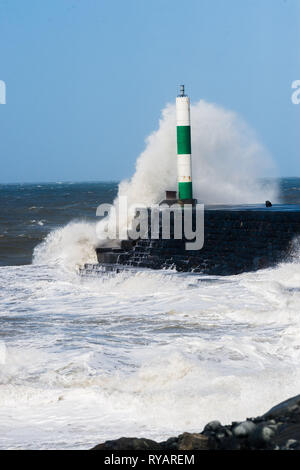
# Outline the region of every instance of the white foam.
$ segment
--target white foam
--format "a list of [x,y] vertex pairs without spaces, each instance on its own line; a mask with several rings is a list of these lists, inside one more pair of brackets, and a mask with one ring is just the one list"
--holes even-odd
[[[0,427],[2,448],[88,448],[101,441],[126,435],[145,436],[161,439],[187,431],[200,431],[209,420],[218,419],[226,423],[262,413],[276,403],[299,392],[300,378],[298,367],[300,357],[299,338],[300,264],[290,263],[271,269],[223,278],[186,274],[146,271],[134,274],[123,273],[114,277],[104,276],[97,279],[83,279],[55,267],[38,265],[0,268],[0,284],[4,295],[0,298],[0,314],[10,319],[2,322],[2,334],[6,342],[6,357],[0,368]],[[22,299],[22,312],[18,309]]]
[[[191,106],[192,129],[193,175],[193,182],[195,197],[206,204],[219,203],[262,203],[268,198],[275,202],[277,197],[277,189],[275,185],[264,188],[258,179],[269,173],[274,173],[274,164],[268,152],[259,141],[256,135],[237,113],[226,110],[219,106],[201,100]],[[169,105],[163,110],[158,130],[152,133],[146,140],[146,148],[137,160],[135,173],[129,181],[122,182],[119,189],[119,195],[126,195],[131,203],[139,202],[149,204],[158,202],[164,198],[164,193],[166,189],[176,190],[176,170],[176,134],[175,105]]]
[[[122,273],[114,277],[104,276],[97,279],[82,279],[74,275],[73,269],[87,262],[96,262],[95,249],[98,243],[94,224],[74,222],[50,233],[34,252],[34,266],[0,268],[0,284],[4,294],[0,302],[0,314],[11,317],[9,323],[16,335],[11,337],[11,329],[2,331],[6,336],[6,360],[1,366],[0,423],[3,448],[87,448],[101,441],[126,435],[146,436],[161,439],[186,431],[199,431],[210,419],[221,419],[224,423],[264,412],[275,403],[299,392],[300,375],[296,367],[300,360],[298,343],[300,324],[298,312],[300,282],[299,265],[287,264],[274,269],[224,278],[215,278],[196,275],[146,271],[134,274]],[[266,199],[276,200],[276,187],[263,188],[257,180],[265,172],[264,164],[272,166],[271,159],[256,137],[235,113],[202,101],[192,106],[192,130],[193,164],[195,196],[206,203],[244,203],[262,202]],[[136,170],[131,180],[122,182],[119,187],[119,196],[127,195],[129,204],[151,204],[163,199],[165,189],[176,189],[176,158],[175,107],[171,105],[164,109],[158,130],[148,137],[145,150],[137,160]],[[22,299],[22,313],[18,308]]]
[[[241,204],[264,203],[267,199],[277,203],[278,197],[278,191],[276,182],[266,184],[261,182],[261,178],[267,174],[274,175],[275,165],[268,151],[259,141],[255,133],[237,113],[225,109],[219,106],[201,100],[191,106],[192,132],[192,162],[194,197],[204,204]],[[155,204],[164,199],[166,190],[177,190],[176,126],[176,114],[175,105],[169,104],[163,110],[158,129],[146,139],[146,148],[137,159],[135,172],[131,179],[122,181],[119,186],[118,196],[114,205],[118,207],[120,196],[126,196],[128,206],[138,206]],[[108,217],[98,223],[98,232],[103,234],[109,222]],[[133,217],[129,214],[127,220],[125,224],[129,225]]]
[[0,365],[1,365],[5,364],[6,360],[6,346],[4,342],[2,341],[0,341]]
[[98,261],[97,260],[95,252],[95,248],[98,242],[95,230],[95,224],[83,222],[71,222],[65,226],[49,233],[43,242],[34,249],[33,260],[34,264],[58,264],[68,269],[73,269],[81,266],[85,263]]
[[[276,203],[277,197],[277,189],[276,184],[263,185],[258,178],[275,169],[272,159],[255,134],[238,114],[202,100],[192,105],[191,109],[192,121],[193,175],[194,195],[204,204],[219,203],[262,203],[268,199]],[[176,130],[175,105],[169,105],[163,110],[158,129],[146,139],[146,148],[137,159],[135,173],[129,181],[122,181],[119,186],[118,195],[114,203],[118,209],[120,197],[126,196],[128,207],[154,204],[164,199],[165,190],[177,190]],[[105,244],[105,232],[109,224],[115,225],[115,221],[107,216],[95,225],[82,222],[74,222],[49,234],[45,241],[34,250],[34,263],[58,263],[69,268],[76,268],[88,262],[96,261],[94,247]],[[123,226],[128,227],[134,214],[129,212],[123,219]]]

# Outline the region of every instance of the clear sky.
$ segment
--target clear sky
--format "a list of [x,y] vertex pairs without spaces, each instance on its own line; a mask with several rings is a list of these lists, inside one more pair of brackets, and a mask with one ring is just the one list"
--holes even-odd
[[175,98],[178,84],[185,83],[192,100],[204,99],[239,112],[256,131],[260,139],[272,154],[282,176],[300,176],[300,106],[291,103],[291,83],[300,78],[300,0],[38,0],[0,0],[0,79],[6,82],[7,103],[0,106],[0,182],[118,180],[132,175],[137,156],[143,150],[145,137],[157,127],[161,109]]

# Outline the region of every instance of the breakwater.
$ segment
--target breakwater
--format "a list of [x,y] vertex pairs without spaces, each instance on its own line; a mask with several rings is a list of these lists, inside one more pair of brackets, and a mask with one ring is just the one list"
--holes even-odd
[[173,226],[171,218],[171,239],[163,239],[160,235],[159,239],[151,239],[150,228],[147,239],[139,239],[132,243],[125,243],[119,248],[100,248],[96,249],[99,264],[113,264],[144,268],[159,269],[174,268],[178,271],[200,272],[208,274],[223,275],[231,275],[273,266],[291,256],[294,246],[294,241],[300,234],[300,211],[298,205],[292,205],[282,206],[278,205],[271,208],[256,207],[252,208],[209,208],[204,211],[204,246],[199,250],[185,250],[186,239],[174,239]]

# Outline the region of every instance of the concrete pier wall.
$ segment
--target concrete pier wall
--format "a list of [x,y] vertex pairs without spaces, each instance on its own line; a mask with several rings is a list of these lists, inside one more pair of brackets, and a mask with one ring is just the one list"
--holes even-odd
[[161,239],[155,240],[150,237],[145,240],[139,239],[132,248],[118,251],[97,249],[97,255],[99,263],[117,263],[123,265],[156,269],[175,268],[179,271],[190,271],[221,275],[231,275],[273,266],[282,261],[290,258],[295,245],[295,241],[300,234],[300,210],[265,210],[206,210],[204,216],[204,247],[200,250],[188,252],[185,248],[185,240],[165,240]]

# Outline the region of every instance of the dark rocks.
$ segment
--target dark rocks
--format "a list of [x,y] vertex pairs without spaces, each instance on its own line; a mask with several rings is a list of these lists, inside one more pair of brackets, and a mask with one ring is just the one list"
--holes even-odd
[[233,433],[236,437],[240,438],[241,437],[247,437],[253,433],[256,429],[257,428],[256,424],[251,421],[246,421],[239,424],[233,428]]
[[207,424],[201,433],[189,433],[185,432],[177,437],[172,437],[165,441],[161,442],[156,442],[148,439],[140,438],[122,438],[115,440],[106,442],[95,447],[93,450],[141,450],[168,451],[205,450],[300,450],[300,394],[277,405],[262,416],[244,421],[239,423],[235,422],[230,425],[223,426],[219,421],[213,421]]
[[263,418],[275,418],[279,416],[287,416],[291,413],[295,413],[296,412],[300,413],[300,395],[291,398],[277,405],[272,408],[266,413],[263,416]]
[[142,450],[146,451],[151,450],[160,450],[160,445],[154,441],[148,439],[140,438],[129,438],[123,437],[116,440],[107,441],[104,443],[96,446],[91,450]]
[[185,433],[178,437],[177,450],[207,450],[211,449],[214,445],[213,439],[212,441],[210,437],[209,437],[205,435],[196,433]]
[[210,431],[214,432],[221,428],[222,428],[222,426],[220,422],[216,420],[214,421],[212,421],[207,424],[204,429],[204,432],[207,431],[209,432]]
[[260,425],[256,427],[252,433],[250,433],[248,437],[251,448],[258,449],[271,449],[275,447],[272,443],[272,439],[275,435],[275,430],[273,429],[269,426],[264,424],[260,424]]

